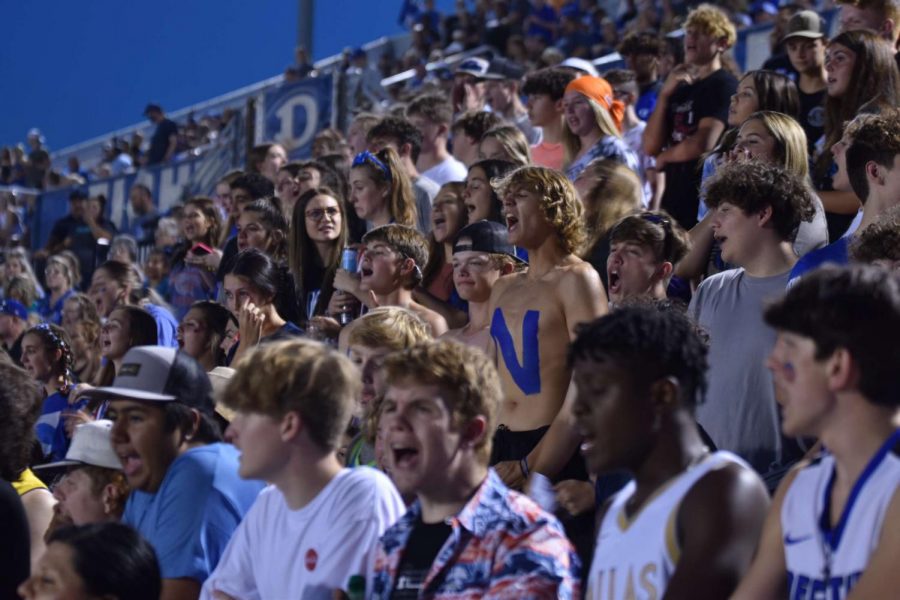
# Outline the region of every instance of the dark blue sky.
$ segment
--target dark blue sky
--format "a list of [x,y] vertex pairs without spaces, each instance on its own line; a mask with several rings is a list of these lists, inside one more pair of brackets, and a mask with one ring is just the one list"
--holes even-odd
[[[29,127],[40,127],[52,149],[58,149],[142,120],[142,109],[151,99],[171,111],[228,92],[279,73],[292,61],[297,32],[297,0],[155,0],[151,2],[127,2],[108,0],[49,0],[42,2],[3,2],[4,31],[0,46],[0,146],[23,141]],[[314,55],[317,60],[340,51],[344,46],[355,45],[400,31],[396,20],[402,0],[316,0]],[[451,0],[444,0],[438,6],[452,6]]]

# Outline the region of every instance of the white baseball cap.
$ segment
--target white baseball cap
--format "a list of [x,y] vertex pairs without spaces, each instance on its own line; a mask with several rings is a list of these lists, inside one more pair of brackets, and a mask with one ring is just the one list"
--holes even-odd
[[77,465],[89,465],[118,470],[122,469],[121,461],[112,448],[111,437],[111,428],[113,424],[111,420],[98,420],[81,424],[76,427],[71,443],[64,460],[33,467],[37,469]]

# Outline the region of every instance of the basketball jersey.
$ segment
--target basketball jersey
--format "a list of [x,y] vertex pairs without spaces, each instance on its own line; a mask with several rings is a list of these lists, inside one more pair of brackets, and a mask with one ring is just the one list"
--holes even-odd
[[790,599],[838,600],[846,597],[863,572],[878,543],[885,513],[900,483],[900,458],[894,449],[900,441],[900,430],[896,430],[871,459],[853,487],[836,526],[830,526],[830,498],[834,482],[835,464],[833,456],[827,454],[797,474],[785,496],[781,511],[781,522]]
[[719,450],[665,484],[650,497],[637,514],[630,518],[626,516],[625,505],[635,492],[635,481],[631,482],[614,496],[599,528],[594,556],[589,575],[586,598],[590,600],[641,599],[654,600],[662,598],[679,559],[680,549],[677,537],[677,517],[681,501],[697,481],[711,471],[735,463],[750,469],[749,465],[735,455]]

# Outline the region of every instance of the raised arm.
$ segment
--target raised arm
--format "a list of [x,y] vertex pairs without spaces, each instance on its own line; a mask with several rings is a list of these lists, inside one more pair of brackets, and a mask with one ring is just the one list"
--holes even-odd
[[690,83],[692,78],[686,65],[680,65],[672,69],[658,95],[656,105],[649,118],[642,139],[644,150],[649,156],[658,156],[665,146],[668,136],[667,113],[669,100],[673,92],[683,83]]

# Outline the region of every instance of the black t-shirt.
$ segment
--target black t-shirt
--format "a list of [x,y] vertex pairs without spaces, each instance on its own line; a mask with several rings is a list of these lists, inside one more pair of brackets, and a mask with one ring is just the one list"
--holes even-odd
[[391,595],[391,600],[410,600],[419,598],[423,590],[424,582],[439,552],[450,535],[452,527],[443,521],[433,524],[425,524],[420,517],[417,521],[408,539],[399,564],[394,588]]
[[800,109],[799,121],[807,136],[808,148],[811,155],[814,151],[816,142],[823,136],[824,132],[825,114],[824,103],[826,95],[826,89],[809,94],[799,91]]
[[[85,286],[90,282],[96,261],[105,258],[97,255],[97,247],[95,238],[86,222],[71,215],[67,215],[55,223],[51,231],[49,246],[60,244],[69,239],[67,249],[72,251],[78,259],[82,275],[82,282]],[[117,234],[117,228],[109,221],[102,216],[96,224],[113,235]]]
[[[738,80],[722,68],[696,83],[679,86],[669,99],[667,109],[668,146],[673,147],[695,133],[702,119],[710,117],[726,123],[731,96],[736,92]],[[664,193],[661,204],[686,230],[696,225],[699,199],[699,187],[701,179],[700,158],[688,161],[666,164],[664,168],[666,176]]]
[[24,337],[24,331],[16,340],[10,348],[6,348],[4,344],[3,348],[8,354],[10,358],[16,365],[21,367],[22,342]]
[[147,153],[147,163],[151,165],[162,162],[169,146],[169,137],[178,134],[178,126],[172,121],[168,119],[164,119],[158,123],[155,131],[151,139],[150,147]]
[[3,542],[0,546],[0,598],[18,598],[16,588],[30,575],[30,538],[28,522],[22,502],[18,495],[10,483],[4,480],[0,480],[0,522],[3,532]]

